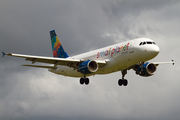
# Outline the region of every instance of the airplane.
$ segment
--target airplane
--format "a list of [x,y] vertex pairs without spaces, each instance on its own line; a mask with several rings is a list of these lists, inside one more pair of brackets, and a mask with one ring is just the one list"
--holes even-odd
[[[93,76],[97,74],[109,74],[114,72],[121,71],[122,77],[123,78],[118,80],[118,85],[121,86],[127,86],[128,84],[128,80],[124,78],[127,73],[127,70],[133,69],[137,75],[143,76],[144,77],[148,77],[154,75],[159,64],[171,63],[174,65],[175,61],[173,60],[169,62],[147,62],[147,61],[152,59],[158,55],[160,50],[157,44],[152,40],[148,38],[139,38],[112,45],[99,49],[81,54],[70,57],[64,50],[62,45],[56,34],[55,30],[51,30],[50,33],[51,43],[52,45],[53,57],[36,56],[20,54],[8,53],[1,52],[3,53],[3,57],[6,55],[16,57],[26,58],[24,59],[33,63],[29,65],[25,64],[21,66],[24,66],[41,68],[45,68],[49,71],[56,74],[72,77],[79,77],[80,79],[79,81],[81,85],[86,84],[84,85],[89,85],[89,80],[88,76]],[[50,65],[35,65],[33,64],[37,62],[41,63],[52,64]]]

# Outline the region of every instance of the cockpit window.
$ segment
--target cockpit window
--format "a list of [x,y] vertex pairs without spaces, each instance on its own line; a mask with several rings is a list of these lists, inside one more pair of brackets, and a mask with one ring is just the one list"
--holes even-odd
[[152,44],[152,42],[147,42],[147,44]]
[[157,44],[154,42],[148,41],[146,42],[141,42],[139,45],[139,46],[147,44]]
[[147,42],[143,42],[142,45],[145,45],[146,43]]

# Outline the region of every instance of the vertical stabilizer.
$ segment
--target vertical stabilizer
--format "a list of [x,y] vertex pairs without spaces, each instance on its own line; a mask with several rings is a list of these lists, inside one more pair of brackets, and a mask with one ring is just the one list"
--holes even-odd
[[65,58],[69,57],[65,51],[64,50],[55,32],[55,30],[51,30],[53,31],[50,31],[51,42],[52,46],[53,56],[59,58]]

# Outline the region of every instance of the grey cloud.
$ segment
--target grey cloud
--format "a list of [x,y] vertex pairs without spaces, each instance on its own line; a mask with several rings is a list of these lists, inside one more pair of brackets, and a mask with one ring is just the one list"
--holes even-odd
[[[167,61],[172,59],[179,60],[178,52],[179,50],[179,29],[178,25],[179,21],[179,8],[180,3],[177,1],[154,0],[112,1],[103,0],[101,1],[80,1],[82,0],[72,1],[65,0],[57,1],[23,1],[19,0],[13,1],[2,0],[0,3],[0,14],[1,18],[0,25],[0,47],[1,51],[46,56],[52,56],[52,53],[49,34],[50,30],[55,29],[60,40],[68,55],[74,55],[115,43],[120,42],[138,37],[148,37],[155,40],[159,46],[161,50],[160,54],[151,61]],[[61,119],[67,120],[72,119],[81,119],[86,120],[95,119],[99,120],[103,119],[142,120],[146,119],[151,120],[160,119],[180,119],[178,112],[179,108],[179,70],[176,66],[166,65],[158,66],[157,72],[154,76],[147,78],[137,76],[131,69],[126,76],[129,81],[129,86],[125,87],[119,87],[116,82],[121,76],[120,72],[106,75],[90,77],[90,86],[79,86],[79,78],[71,78],[53,74],[44,69],[39,69],[24,67],[20,65],[31,63],[24,60],[24,59],[5,56],[4,58],[0,58],[0,109],[0,119],[19,119],[25,120],[34,119],[50,119],[54,120]]]

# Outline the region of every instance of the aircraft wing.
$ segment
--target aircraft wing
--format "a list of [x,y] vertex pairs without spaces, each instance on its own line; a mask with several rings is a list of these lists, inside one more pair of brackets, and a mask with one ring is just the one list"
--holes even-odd
[[49,66],[37,65],[21,65],[23,66],[32,67],[43,68],[52,69],[56,69],[58,67],[53,66]]
[[168,62],[151,62],[157,66],[160,64],[173,64],[174,66],[175,62],[173,59],[172,61]]
[[[166,62],[149,62],[152,63],[156,66],[160,65],[161,64],[170,64],[174,65],[175,63],[175,61],[173,59],[172,61]],[[134,65],[128,67],[127,70],[134,69],[134,70],[138,67],[136,66],[140,66],[140,64],[138,63]]]
[[[79,63],[84,62],[83,60],[70,58],[60,58],[48,57],[38,56],[26,55],[20,54],[8,53],[4,53],[3,51],[3,56],[6,55],[10,56],[17,57],[25,58],[25,60],[33,62],[31,63],[34,64],[35,62],[46,63],[50,64],[54,64],[54,66],[50,66],[42,67],[43,68],[49,68],[56,67],[58,65],[62,65],[71,67],[76,68],[76,67]],[[99,60],[97,61],[96,62],[101,66],[106,64],[106,61],[104,60]],[[35,67],[39,67],[41,66],[31,65],[22,65],[25,66]]]

